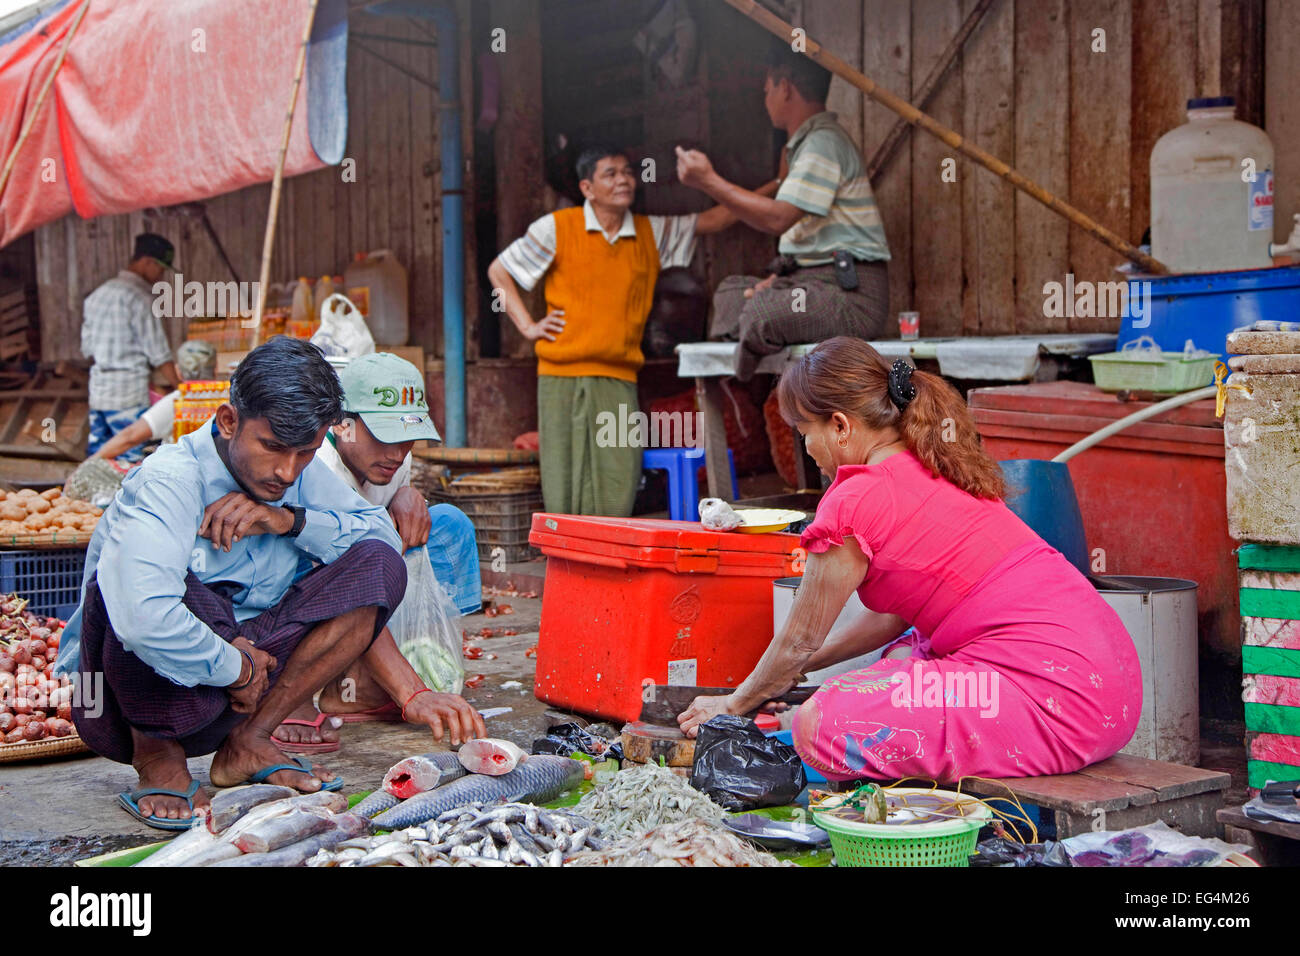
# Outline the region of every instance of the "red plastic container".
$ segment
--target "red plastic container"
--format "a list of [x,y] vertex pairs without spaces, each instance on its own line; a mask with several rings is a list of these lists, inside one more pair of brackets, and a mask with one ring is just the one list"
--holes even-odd
[[[1222,422],[1215,417],[1213,399],[1205,399],[1135,425],[1071,459],[1068,465],[1080,506],[1095,574],[1169,577],[1196,580],[1201,645],[1230,658],[1240,658],[1240,620],[1235,540],[1228,535]],[[1152,403],[1121,401],[1089,384],[1062,381],[971,390],[970,406],[985,447],[995,459],[1050,458],[1084,436]]]
[[530,543],[548,555],[534,688],[537,698],[564,709],[619,722],[639,718],[644,683],[735,687],[748,675],[772,639],[772,580],[803,572],[797,534],[749,534],[706,531],[698,522],[591,517],[538,513],[533,519]]

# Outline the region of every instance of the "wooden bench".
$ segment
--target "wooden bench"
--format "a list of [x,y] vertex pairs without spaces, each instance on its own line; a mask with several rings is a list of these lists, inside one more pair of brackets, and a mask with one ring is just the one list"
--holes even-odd
[[1231,843],[1244,844],[1251,847],[1250,855],[1264,866],[1300,866],[1300,825],[1276,821],[1257,820],[1246,816],[1242,807],[1224,807],[1217,812],[1217,819],[1225,828],[1225,840]]
[[1071,774],[985,780],[965,779],[962,790],[986,798],[1006,797],[1009,788],[1024,805],[1032,804],[1040,809],[1039,827],[1054,822],[1058,840],[1093,830],[1119,830],[1162,821],[1188,835],[1215,837],[1220,836],[1220,824],[1216,814],[1224,804],[1224,792],[1231,786],[1230,774],[1120,754]]

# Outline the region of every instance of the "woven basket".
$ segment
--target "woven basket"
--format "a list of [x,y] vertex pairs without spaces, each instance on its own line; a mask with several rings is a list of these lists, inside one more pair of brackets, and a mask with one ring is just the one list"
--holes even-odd
[[44,760],[90,752],[90,749],[80,737],[75,734],[66,737],[48,738],[42,740],[8,744],[0,744],[0,764],[32,760]]
[[431,448],[415,449],[412,454],[427,461],[451,464],[525,464],[534,463],[539,460],[539,452],[531,450],[492,448],[452,448],[440,446]]
[[0,548],[30,549],[84,547],[90,542],[93,532],[89,531],[69,531],[60,529],[52,532],[0,536]]

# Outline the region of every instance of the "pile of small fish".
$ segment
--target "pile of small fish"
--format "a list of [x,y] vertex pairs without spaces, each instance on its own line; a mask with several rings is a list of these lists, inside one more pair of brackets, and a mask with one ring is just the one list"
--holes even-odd
[[796,865],[758,849],[716,824],[697,819],[688,819],[660,826],[640,835],[627,837],[600,849],[596,848],[578,853],[566,860],[566,865],[628,867],[663,866],[698,867],[771,867]]
[[660,825],[687,820],[697,820],[720,825],[725,816],[723,809],[668,768],[652,764],[644,764],[620,771],[610,783],[600,785],[582,797],[576,807],[577,811],[595,822],[611,839],[638,836]]
[[136,865],[142,867],[185,866],[298,866],[320,851],[370,831],[367,819],[347,811],[347,798],[336,792],[301,794],[288,787],[260,784],[220,791],[191,828]]
[[305,864],[314,867],[349,866],[450,866],[495,867],[509,866],[560,867],[569,855],[583,851],[605,850],[606,844],[599,837],[600,830],[583,817],[569,810],[547,810],[525,803],[496,804],[477,802],[452,809],[423,824],[377,836],[353,838],[339,842],[333,849],[322,849]]

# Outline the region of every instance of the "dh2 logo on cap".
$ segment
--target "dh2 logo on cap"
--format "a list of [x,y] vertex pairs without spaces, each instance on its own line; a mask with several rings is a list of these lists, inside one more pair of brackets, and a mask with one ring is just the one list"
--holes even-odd
[[399,395],[399,388],[392,386],[375,386],[372,393],[380,396],[378,403],[381,407],[393,407],[399,405],[424,405],[424,388],[416,386],[401,386]]

